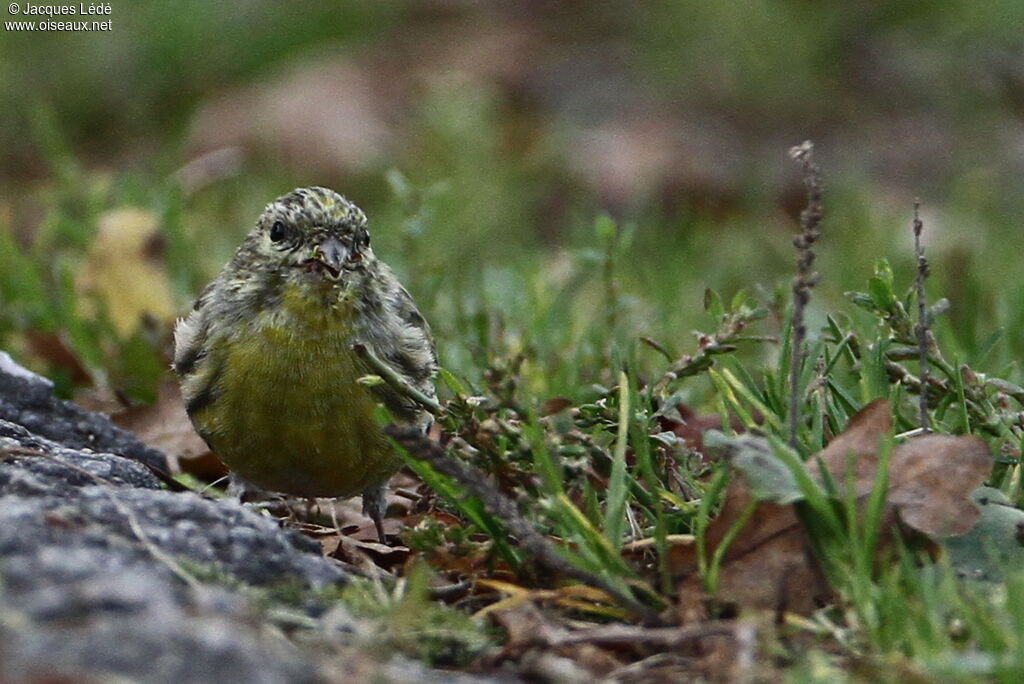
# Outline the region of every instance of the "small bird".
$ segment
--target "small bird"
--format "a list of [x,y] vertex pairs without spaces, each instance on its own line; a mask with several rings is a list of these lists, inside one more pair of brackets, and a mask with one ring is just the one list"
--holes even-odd
[[360,383],[360,378],[376,372],[356,350],[362,347],[390,368],[407,384],[429,398],[435,398],[436,352],[428,324],[390,268],[373,254],[364,211],[336,192],[319,186],[294,190],[269,204],[230,262],[201,293],[191,313],[176,325],[173,367],[180,380],[186,410],[197,431],[234,474],[261,489],[303,497],[348,497],[362,492],[364,513],[371,517],[383,542],[384,484],[402,463],[373,418],[377,403],[383,403],[397,420],[427,430],[432,417],[417,401],[386,383]]

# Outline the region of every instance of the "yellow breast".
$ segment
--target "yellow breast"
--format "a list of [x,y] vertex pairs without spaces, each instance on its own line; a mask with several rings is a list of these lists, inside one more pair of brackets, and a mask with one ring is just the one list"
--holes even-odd
[[294,495],[343,497],[353,495],[388,478],[400,466],[400,460],[378,429],[373,417],[376,404],[369,390],[356,382],[364,372],[352,350],[351,306],[343,300],[311,300],[308,293],[290,291],[285,293],[282,308],[251,322],[224,346],[218,399],[192,417],[218,456],[242,477],[263,488]]

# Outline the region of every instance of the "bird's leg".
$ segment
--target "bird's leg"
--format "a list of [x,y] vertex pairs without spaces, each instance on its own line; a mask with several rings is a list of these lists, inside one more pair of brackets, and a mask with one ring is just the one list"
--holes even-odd
[[306,504],[305,513],[305,520],[310,523],[314,522],[314,517],[319,511],[317,504],[317,500],[313,497],[305,497]]
[[281,495],[261,488],[231,472],[228,476],[228,486],[226,492],[227,497],[236,499],[241,504],[251,504],[276,516],[282,516],[291,521],[298,522],[300,517],[288,500]]
[[229,472],[228,479],[228,486],[226,492],[228,497],[236,498],[240,503],[244,503],[256,500],[268,498],[269,493],[244,479],[232,472]]
[[363,514],[369,517],[373,520],[379,539],[380,543],[386,543],[385,533],[383,526],[383,518],[386,511],[386,499],[385,495],[386,487],[386,483],[381,483],[365,490],[362,495],[362,506]]

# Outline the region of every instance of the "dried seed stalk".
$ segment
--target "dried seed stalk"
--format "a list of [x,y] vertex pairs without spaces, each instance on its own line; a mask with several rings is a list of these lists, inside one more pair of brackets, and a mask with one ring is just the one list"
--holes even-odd
[[790,157],[802,165],[803,181],[807,194],[807,204],[800,217],[801,233],[794,240],[794,245],[797,249],[797,275],[793,282],[794,307],[791,338],[789,424],[789,444],[795,448],[797,441],[797,428],[799,420],[800,393],[799,382],[801,363],[806,335],[805,310],[810,298],[810,290],[818,283],[819,275],[813,271],[813,264],[816,256],[812,246],[820,238],[820,226],[823,214],[821,173],[813,158],[813,142],[807,141],[790,149]]

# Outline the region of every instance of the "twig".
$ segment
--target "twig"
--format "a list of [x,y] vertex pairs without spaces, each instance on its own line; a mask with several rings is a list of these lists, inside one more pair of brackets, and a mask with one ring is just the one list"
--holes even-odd
[[566,631],[544,630],[540,637],[548,647],[558,647],[577,644],[592,643],[608,646],[623,645],[650,644],[665,648],[676,648],[688,642],[710,637],[735,635],[738,628],[737,622],[712,621],[689,627],[671,627],[649,628],[626,625],[611,625],[574,631]]
[[[917,268],[915,283],[917,292],[918,316],[918,322],[915,330],[917,338],[919,373],[922,388],[927,388],[929,382],[928,349],[928,316],[926,303],[925,283],[929,270],[921,239],[923,224],[920,218],[920,200],[915,200],[914,204],[913,227],[915,252]],[[930,417],[928,411],[928,402],[927,391],[922,391],[919,396],[920,418],[920,425],[924,433],[930,432]]]
[[559,555],[554,546],[534,529],[533,525],[520,514],[515,503],[489,483],[484,475],[469,465],[447,454],[444,450],[415,427],[404,427],[392,424],[385,427],[383,431],[412,456],[428,463],[438,472],[454,479],[472,495],[477,498],[491,514],[500,519],[512,535],[518,539],[518,545],[529,554],[539,564],[554,572],[577,580],[605,591],[621,605],[640,617],[649,625],[659,625],[664,623],[654,610],[620,591],[598,576],[576,567]]
[[[656,546],[659,540],[654,537],[648,537],[627,543],[623,547],[623,552],[634,552],[650,548]],[[694,544],[695,540],[695,536],[691,534],[666,534],[663,541],[668,545],[677,546],[689,546]]]
[[818,283],[819,275],[811,270],[816,256],[812,248],[820,235],[820,225],[823,213],[820,169],[813,160],[813,142],[807,141],[790,149],[790,157],[801,164],[803,171],[803,182],[807,192],[807,205],[800,215],[801,233],[793,241],[798,251],[797,266],[797,276],[793,282],[794,308],[792,326],[790,372],[789,429],[789,445],[796,448],[800,392],[799,387],[800,365],[806,333],[804,320],[805,310],[810,298],[810,290]]
[[473,588],[474,580],[466,579],[457,583],[431,588],[429,594],[432,600],[444,601],[448,602],[462,598]]
[[413,399],[425,409],[436,416],[444,411],[442,405],[435,399],[428,396],[414,387],[397,373],[393,368],[384,362],[371,350],[364,344],[357,343],[352,345],[352,350],[361,358],[366,361],[381,378],[395,390]]
[[199,492],[177,480],[171,475],[165,471],[159,468],[134,457],[126,457],[148,469],[151,473],[171,491],[178,492],[191,492],[201,494],[206,488]]
[[[693,355],[687,355],[676,361],[660,379],[654,385],[655,392],[661,392],[671,383],[680,378],[696,375],[712,367],[714,363],[713,356],[721,354],[731,353],[737,349],[736,345],[724,344],[719,341],[718,336],[710,337],[701,335],[698,351]],[[705,344],[708,339],[712,341]]]
[[679,378],[697,375],[713,366],[714,356],[733,352],[738,348],[732,343],[740,341],[766,341],[740,335],[747,325],[748,318],[737,314],[728,314],[714,334],[697,333],[699,349],[692,355],[685,355],[674,362],[666,372],[654,385],[654,393],[661,393],[673,382]]

